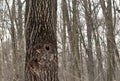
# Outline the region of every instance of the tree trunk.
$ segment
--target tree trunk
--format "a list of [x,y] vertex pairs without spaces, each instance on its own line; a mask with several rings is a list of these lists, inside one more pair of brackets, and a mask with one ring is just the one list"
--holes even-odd
[[66,55],[67,57],[66,46],[66,25],[65,14],[65,10],[64,12],[65,5],[63,5],[64,4],[62,0],[61,3],[62,1],[62,8],[63,20],[63,28],[62,32],[63,30],[62,37],[62,51],[63,49],[62,58],[62,70],[63,80],[66,81],[67,81],[67,76],[65,71],[67,71],[67,60],[65,59],[67,59]]
[[73,72],[75,76],[79,78],[80,79],[73,79],[76,81],[78,80],[81,81],[81,76],[80,63],[80,58],[79,45],[79,37],[78,24],[78,17],[77,19],[78,15],[78,7],[77,3],[78,5],[77,0],[72,0],[73,10],[73,28],[72,26],[73,30],[73,35],[72,33],[73,37],[72,35],[73,39],[73,50],[74,48],[73,57],[73,68],[74,72]]
[[25,74],[25,81],[58,81],[58,63],[57,50],[56,33],[56,16],[57,4],[57,0],[26,0],[26,12],[25,16],[26,30],[25,29],[26,35],[26,57]]
[[[66,27],[67,25],[67,30],[68,36],[70,47],[70,54],[68,56],[70,57],[68,57],[70,60],[70,64],[68,66],[68,72],[72,72],[70,73],[73,75],[73,68],[72,66],[73,62],[72,64],[73,59],[72,61],[73,53],[73,49],[74,51],[73,47],[73,43],[71,30],[72,26],[71,28],[71,22],[69,16],[68,7],[67,9],[67,4],[66,0],[62,0],[62,8],[63,18],[65,21]],[[72,77],[74,76],[70,76],[67,80],[72,81],[73,81],[74,78]]]
[[99,36],[97,28],[96,30],[93,31],[93,32],[95,43],[96,52],[98,61],[98,75],[102,74],[101,75],[103,76],[98,77],[98,81],[102,81],[100,80],[105,81],[104,72],[103,66],[102,61],[103,63],[102,58],[102,54],[101,50]]
[[93,19],[92,21],[92,15],[91,10],[92,12],[91,7],[91,5],[90,0],[84,0],[85,16],[87,28],[87,32],[88,46],[86,48],[86,52],[88,56],[87,64],[88,74],[88,80],[90,81],[94,81],[94,63],[92,49],[92,38],[91,40],[92,36],[93,28],[92,30],[93,26],[93,21],[92,23]]
[[106,4],[107,2],[107,6],[106,6],[104,1],[102,0],[100,0],[100,3],[102,8],[103,14],[105,18],[106,31],[107,35],[106,33],[107,39],[107,61],[108,65],[107,72],[107,81],[114,81],[114,77],[115,65],[116,64],[115,61],[115,56],[116,54],[118,58],[119,57],[119,53],[117,48],[115,40],[114,29],[112,17],[112,4],[111,0],[107,0]]
[[15,14],[16,16],[15,11],[15,0],[13,0],[11,9],[10,10],[9,3],[8,4],[7,0],[4,1],[6,2],[9,13],[10,17],[11,26],[10,33],[11,31],[10,35],[11,34],[12,45],[13,57],[13,66],[14,66],[13,70],[14,74],[13,81],[16,81],[18,79],[17,76],[17,48],[16,35],[14,23],[15,21]]
[[17,41],[18,47],[17,45],[18,51],[17,49],[18,54],[17,55],[17,59],[19,59],[17,63],[17,70],[19,81],[23,81],[24,77],[24,70],[23,72],[24,68],[24,62],[25,56],[24,45],[25,43],[24,42],[23,29],[23,19],[22,15],[23,17],[22,13],[22,9],[23,5],[21,1],[22,0],[17,0],[18,6],[17,4],[18,8],[18,12],[17,15],[18,13],[17,20],[18,18],[17,24],[17,28],[16,26],[17,30]]

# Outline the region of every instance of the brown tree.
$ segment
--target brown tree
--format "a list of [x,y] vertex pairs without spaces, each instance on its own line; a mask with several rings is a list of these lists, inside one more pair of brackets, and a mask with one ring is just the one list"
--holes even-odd
[[107,61],[108,65],[107,72],[107,81],[113,81],[114,79],[115,66],[116,67],[115,63],[116,65],[115,60],[115,54],[119,59],[119,54],[116,43],[115,38],[114,32],[115,28],[113,24],[113,20],[112,17],[113,19],[112,10],[112,1],[111,0],[107,0],[107,2],[106,0],[107,6],[105,5],[105,1],[101,0],[100,1],[100,2],[103,13],[105,19],[106,31],[107,45]]
[[93,22],[92,16],[92,12],[90,0],[84,0],[83,3],[84,1],[85,15],[86,22],[87,28],[87,36],[88,44],[86,48],[86,53],[88,56],[87,64],[88,74],[88,80],[90,81],[94,81],[95,76],[94,75],[94,62],[93,55],[92,42],[92,32],[93,24],[92,20]]
[[26,0],[26,6],[25,21],[25,25],[26,31],[25,29],[26,35],[26,57],[25,74],[25,81],[58,81],[58,65],[57,50],[56,33],[56,16],[57,4],[57,0]]

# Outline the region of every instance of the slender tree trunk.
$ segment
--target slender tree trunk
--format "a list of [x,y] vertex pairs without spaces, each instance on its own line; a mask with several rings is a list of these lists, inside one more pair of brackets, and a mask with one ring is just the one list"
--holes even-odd
[[107,39],[107,61],[108,65],[107,72],[107,81],[114,81],[114,77],[115,65],[116,64],[115,61],[115,56],[116,54],[118,58],[119,57],[118,50],[116,45],[114,33],[114,29],[112,17],[112,4],[111,0],[107,0],[106,4],[107,2],[107,6],[106,6],[104,1],[102,0],[100,0],[100,2],[102,9],[104,17],[105,17],[106,31],[107,35],[106,33]]
[[25,81],[58,81],[58,64],[57,49],[56,32],[56,14],[57,4],[57,0],[26,0],[26,12],[25,16],[26,30],[26,58],[25,75]]
[[92,30],[93,26],[93,24],[92,20],[93,22],[91,15],[92,15],[91,10],[91,5],[90,0],[84,0],[85,16],[87,28],[87,33],[88,45],[86,49],[86,52],[88,56],[87,64],[88,74],[88,80],[90,81],[94,81],[94,63],[92,49],[92,38],[91,40],[92,36],[93,28]]
[[[0,46],[1,44],[0,49],[0,81],[3,81],[3,48],[4,44],[3,46],[4,36],[4,22],[0,22],[3,24],[1,25],[2,27],[1,26],[2,30],[0,32],[2,32],[0,35]],[[4,6],[2,5],[3,1],[0,1],[0,7]],[[2,16],[0,16],[1,19],[3,19],[3,12],[0,13]]]
[[[2,62],[3,64],[2,57],[2,45],[0,48],[1,52],[0,50],[0,81],[2,81]],[[2,38],[0,42],[2,43]]]
[[4,23],[2,23],[2,30],[1,43],[1,55],[0,53],[1,56],[0,58],[1,64],[0,68],[1,66],[0,70],[1,68],[1,81],[4,81],[4,50],[3,52],[4,48],[4,30],[5,32],[4,27]]
[[73,65],[74,75],[80,79],[75,79],[75,81],[79,80],[80,81],[82,80],[80,80],[81,78],[80,64],[80,58],[79,45],[79,37],[78,24],[78,17],[77,19],[78,14],[77,11],[78,13],[78,6],[77,8],[78,4],[77,6],[77,0],[72,0],[73,8],[73,28],[72,26],[73,30],[73,37],[72,35],[73,39],[73,47],[74,51],[73,56]]
[[[73,59],[72,60],[73,54],[73,50],[74,50],[73,46],[73,42],[71,30],[72,26],[71,28],[71,22],[69,16],[67,5],[67,4],[66,0],[62,0],[62,10],[63,16],[65,20],[65,25],[66,23],[68,36],[70,47],[70,52],[68,53],[70,53],[68,58],[70,59],[70,64],[68,66],[69,70],[68,68],[68,72],[71,72],[69,73],[73,75],[73,69],[72,65]],[[71,76],[67,79],[70,81],[73,81],[73,76]],[[67,72],[67,74],[68,74],[68,73]]]
[[1,81],[4,81],[4,67],[3,69],[4,65],[4,56],[3,56],[4,54],[3,50],[4,46],[3,39],[1,41],[1,50],[2,48],[1,55]]
[[17,52],[18,50],[17,59],[19,59],[17,63],[17,66],[18,70],[17,70],[19,81],[23,81],[24,77],[24,70],[23,72],[24,66],[24,62],[25,56],[24,45],[25,43],[24,42],[23,29],[23,19],[22,15],[23,17],[22,12],[23,14],[22,9],[23,5],[21,1],[22,0],[18,0],[17,3],[18,3],[17,7],[18,5],[18,13],[17,20],[18,18],[17,23],[17,28],[16,26],[17,30],[17,43],[18,47],[16,48],[18,48]]
[[64,12],[63,8],[65,8],[63,4],[64,4],[62,0],[62,9],[63,11],[62,10],[63,16],[63,28],[62,32],[63,30],[62,39],[62,47],[63,51],[62,56],[62,63],[63,73],[62,71],[63,75],[63,80],[66,81],[67,81],[66,70],[67,72],[67,64],[66,57],[67,59],[66,55],[67,57],[66,46],[66,25],[65,14],[65,10]]
[[12,36],[11,40],[12,38],[12,42],[13,56],[13,60],[14,70],[13,68],[14,74],[13,81],[17,81],[18,79],[17,74],[18,76],[17,69],[18,69],[17,66],[17,46],[16,35],[14,23],[15,19],[15,14],[16,16],[15,11],[15,0],[13,0],[11,11],[11,19],[10,17],[11,23],[11,38]]
[[14,75],[13,80],[16,81],[17,79],[17,58],[16,60],[17,56],[17,48],[16,35],[14,23],[15,21],[15,14],[16,16],[15,11],[15,0],[13,0],[12,4],[12,8],[10,9],[9,5],[7,1],[7,0],[4,1],[6,2],[9,13],[11,25],[10,33],[11,31],[10,35],[11,34],[12,45],[13,55],[13,62],[14,70],[13,68]]
[[[97,58],[98,59],[98,76],[97,77],[99,77],[98,79],[100,81],[102,80],[102,81],[105,81],[105,77],[104,76],[103,64],[102,63],[103,61],[102,61],[102,52],[101,53],[100,40],[99,40],[99,35],[97,29],[93,31],[94,39],[95,39],[95,48],[96,48]],[[101,75],[99,76],[99,75]],[[101,76],[101,77],[100,77]]]

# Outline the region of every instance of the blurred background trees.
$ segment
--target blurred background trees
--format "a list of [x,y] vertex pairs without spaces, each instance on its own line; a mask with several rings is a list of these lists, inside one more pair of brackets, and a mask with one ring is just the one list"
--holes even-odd
[[[120,1],[118,0],[57,0],[58,3],[57,8],[57,42],[58,46],[59,62],[59,80],[62,81],[115,81],[119,81],[120,77],[119,78],[120,72],[120,39]],[[24,20],[25,20],[24,16],[25,12],[25,5],[26,5],[24,0],[0,0],[0,81],[24,81],[24,72],[25,50],[25,36],[24,32],[25,28]]]

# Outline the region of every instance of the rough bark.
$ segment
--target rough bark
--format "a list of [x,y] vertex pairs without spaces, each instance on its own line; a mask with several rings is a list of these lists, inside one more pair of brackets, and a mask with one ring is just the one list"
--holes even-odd
[[26,30],[25,29],[26,35],[26,57],[25,74],[25,81],[58,81],[58,64],[57,51],[56,34],[56,15],[57,1],[55,0],[26,0],[26,12],[25,16]]

